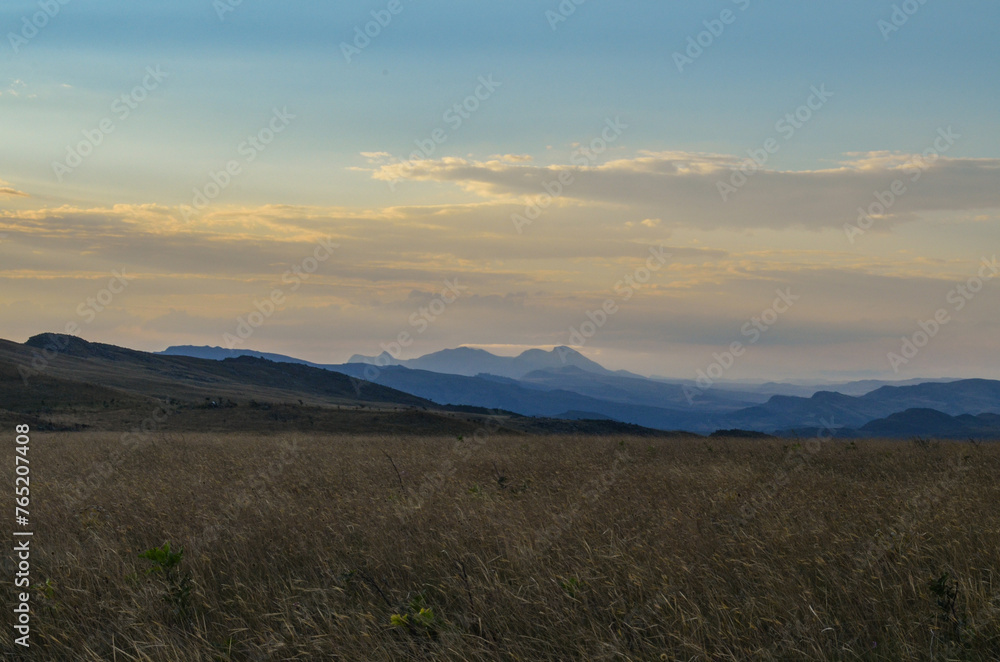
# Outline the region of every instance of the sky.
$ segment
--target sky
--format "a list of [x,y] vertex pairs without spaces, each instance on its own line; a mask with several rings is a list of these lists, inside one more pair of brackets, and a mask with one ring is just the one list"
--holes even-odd
[[154,351],[184,343],[278,352],[328,364],[387,351],[403,359],[466,344],[510,356],[531,347],[571,346],[609,367],[674,378],[841,380],[861,378],[1000,377],[998,271],[1000,248],[1000,46],[995,37],[1000,4],[844,0],[840,2],[519,0],[495,3],[388,0],[355,2],[7,0],[0,9],[0,335],[20,343],[39,332],[68,330],[86,339]]

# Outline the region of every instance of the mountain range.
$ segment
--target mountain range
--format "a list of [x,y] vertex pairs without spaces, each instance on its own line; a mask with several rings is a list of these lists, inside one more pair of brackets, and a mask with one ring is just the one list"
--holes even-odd
[[[538,349],[530,349],[514,357],[499,356],[482,349],[463,347],[443,350],[412,359],[400,360],[385,352],[377,356],[353,355],[347,363],[380,367],[399,366],[417,370],[468,376],[483,374],[519,379],[534,371],[569,367],[596,374],[642,377],[626,371],[611,371],[569,347],[559,346],[549,351]],[[242,356],[252,356],[280,362],[304,363],[315,366],[321,365],[286,356],[246,350],[236,350],[217,347],[187,346],[171,346],[161,354],[195,356],[200,358],[221,359]]]
[[[629,372],[609,370],[569,347],[557,347],[550,351],[530,350],[515,357],[500,357],[481,349],[461,347],[400,362],[387,354],[376,357],[356,355],[346,364],[308,364],[408,393],[438,404],[494,408],[524,415],[573,420],[612,420],[663,430],[684,430],[704,434],[722,429],[793,435],[827,424],[841,435],[913,436],[924,422],[931,434],[1000,437],[1000,426],[992,433],[995,421],[988,417],[971,421],[964,417],[1000,413],[1000,382],[981,379],[957,380],[909,380],[895,384],[874,380],[833,385],[783,384],[728,384],[692,394],[693,382],[646,378]],[[282,362],[308,363],[292,357],[206,347],[171,347],[164,352],[219,359],[247,354]],[[957,423],[947,424],[909,411],[933,411],[947,417],[959,417]]]
[[[794,436],[829,434],[839,437],[919,437],[1000,439],[1000,381],[977,379],[885,385],[868,382],[869,391],[848,383],[843,390],[865,392],[855,395],[796,384],[806,395],[783,395],[782,384],[708,389],[691,400],[691,382],[670,382],[607,369],[569,348],[529,351],[515,357],[498,357],[485,351],[461,348],[398,364],[382,366],[360,360],[343,364],[318,364],[278,354],[205,347],[172,347],[160,353],[149,353],[58,334],[40,334],[22,344],[0,340],[0,420],[28,421],[48,429],[109,428],[141,422],[143,413],[167,405],[176,410],[170,425],[200,429],[381,430],[388,433],[466,434],[492,420],[506,430],[524,433],[637,434],[711,433],[722,429],[732,434]],[[419,365],[474,374],[422,370]]]
[[471,435],[482,428],[516,434],[553,434],[675,436],[679,433],[643,428],[613,419],[589,421],[523,416],[514,412],[468,406],[447,406],[378,384],[295,360],[274,361],[257,356],[231,356],[221,360],[162,353],[154,354],[47,332],[33,337],[22,344],[0,339],[0,424],[29,424],[36,430],[138,430],[147,438],[162,430],[324,432],[423,435]]

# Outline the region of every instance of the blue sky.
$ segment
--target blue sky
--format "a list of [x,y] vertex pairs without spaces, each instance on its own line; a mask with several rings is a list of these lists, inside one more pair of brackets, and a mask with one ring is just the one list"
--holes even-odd
[[[731,293],[756,282],[759,296],[797,270],[829,269],[846,278],[899,278],[901,292],[914,290],[911,312],[877,322],[878,304],[861,291],[857,303],[874,318],[806,357],[780,352],[798,339],[793,325],[770,336],[774,353],[746,363],[733,376],[831,373],[842,369],[847,344],[871,342],[864,351],[878,356],[926,310],[916,278],[950,282],[996,245],[996,207],[988,183],[999,155],[997,4],[926,2],[886,39],[877,24],[904,3],[855,1],[832,3],[734,1],[612,3],[587,0],[553,30],[546,12],[559,12],[560,2],[454,3],[400,0],[401,11],[348,63],[340,47],[389,2],[332,3],[244,1],[221,19],[210,0],[163,3],[71,0],[15,53],[8,35],[0,45],[1,185],[15,192],[0,199],[7,216],[3,251],[33,246],[31,266],[9,258],[3,305],[20,320],[4,337],[25,337],[51,321],[30,306],[40,296],[72,312],[80,293],[26,286],[24,278],[57,278],[71,248],[40,244],[45,233],[86,233],[87,250],[73,257],[75,280],[97,279],[130,254],[137,270],[150,263],[140,231],[176,241],[177,261],[145,274],[142,303],[121,304],[121,320],[91,333],[98,339],[154,348],[175,333],[155,320],[190,316],[186,340],[211,345],[292,251],[247,260],[246,241],[310,242],[309,232],[335,234],[357,248],[357,274],[390,265],[373,293],[335,273],[256,335],[252,345],[325,359],[372,349],[359,344],[407,326],[406,303],[457,270],[476,283],[481,305],[511,323],[489,333],[475,329],[476,313],[451,313],[411,350],[416,354],[462,343],[515,348],[559,344],[573,318],[593,304],[628,260],[626,248],[664,243],[714,256],[716,273],[695,259],[675,276],[690,279],[676,291],[709,290],[682,306],[691,323],[738,330],[746,310],[731,311],[728,298],[713,304],[709,289],[743,262],[789,270],[779,278],[743,274]],[[674,197],[643,197],[650,184],[635,182],[635,198],[623,202],[601,186],[629,186],[617,177],[644,168],[656,173],[696,154],[700,173],[733,167],[703,160],[705,154],[739,159],[777,135],[774,125],[822,85],[834,96],[767,160],[768,184],[751,180],[737,204],[755,196],[772,200],[775,208],[729,206],[721,217],[716,199],[673,205]],[[921,154],[944,126],[961,135],[931,173],[939,184],[909,196],[862,247],[844,243],[840,224],[785,203],[813,193],[813,176],[850,161],[872,181],[822,180],[823,194],[843,202],[844,221],[896,172],[872,153]],[[625,367],[655,363],[657,371],[685,377],[696,334],[662,337],[671,288],[662,283],[630,320],[602,330],[583,350]],[[551,210],[551,223],[523,241],[506,235],[510,218],[547,174],[569,165],[578,143],[591,142],[610,117],[629,126],[582,174],[596,179]],[[296,116],[193,224],[179,211],[267,122],[276,107]],[[436,129],[448,127],[442,115],[490,76],[500,85],[416,170],[392,171],[387,155],[404,158]],[[190,263],[205,241],[218,248],[228,238],[229,286],[197,298],[185,288],[213,271]],[[53,164],[107,117],[115,128],[62,182],[54,175]],[[115,118],[112,103],[141,82],[149,66],[169,74],[125,119]],[[674,57],[725,11],[733,19],[696,60],[679,71]],[[40,4],[16,1],[0,6],[2,34],[18,33]],[[959,360],[941,339],[938,360],[924,359],[927,374],[983,366],[968,353]],[[567,229],[590,243],[575,254],[560,237]],[[978,329],[997,321],[985,312],[962,323]],[[344,330],[335,348],[315,327]],[[515,323],[499,302],[522,301]],[[871,361],[859,357],[847,370],[866,375]],[[361,250],[361,217],[370,217],[368,243]],[[551,307],[566,308],[565,320],[552,324]],[[427,217],[452,219],[446,223],[427,229]],[[790,368],[774,369],[778,355],[789,357]],[[831,321],[815,319],[800,334]],[[537,295],[546,303],[525,313]],[[650,153],[658,163],[639,164]]]
[[[993,33],[1000,7],[982,5],[974,12],[930,1],[886,43],[875,22],[891,15],[891,3],[848,2],[821,4],[751,2],[744,12],[735,2],[638,2],[622,7],[590,0],[553,31],[543,13],[559,3],[520,2],[454,7],[455,3],[407,2],[391,24],[349,65],[338,48],[386,2],[352,4],[244,2],[220,21],[210,2],[70,2],[19,54],[3,49],[4,74],[27,83],[45,101],[35,105],[4,103],[6,142],[22,148],[14,158],[25,174],[46,182],[51,170],[37,155],[40,147],[57,156],[82,128],[106,115],[109,101],[133,86],[146,66],[160,64],[171,76],[163,94],[154,95],[107,149],[121,154],[80,174],[87,187],[106,186],[119,195],[177,203],[179,194],[164,185],[173,179],[186,192],[177,170],[185,163],[198,170],[212,166],[275,105],[297,109],[302,121],[272,160],[296,170],[299,163],[331,160],[344,166],[364,150],[406,154],[415,138],[439,125],[443,110],[469,93],[479,75],[493,72],[504,89],[468,130],[455,134],[446,148],[450,154],[529,153],[544,158],[547,144],[560,148],[590,133],[596,118],[619,114],[633,120],[627,144],[637,148],[739,153],[767,137],[776,119],[800,103],[810,86],[825,83],[836,95],[835,107],[774,162],[778,167],[805,168],[821,166],[849,151],[921,149],[930,126],[958,124],[977,140],[960,145],[961,155],[990,157],[1000,149],[994,120],[999,79]],[[724,9],[733,10],[737,20],[681,75],[671,56]],[[8,2],[0,12],[0,20],[8,29],[39,8],[33,2]],[[301,202],[295,181],[268,184],[269,199],[282,194]],[[110,170],[123,161],[139,172],[124,181]],[[333,182],[354,180],[330,167]],[[341,201],[344,192],[333,190],[326,202]],[[156,159],[142,158],[147,147],[157,151]],[[142,184],[141,176],[157,177],[157,183]]]

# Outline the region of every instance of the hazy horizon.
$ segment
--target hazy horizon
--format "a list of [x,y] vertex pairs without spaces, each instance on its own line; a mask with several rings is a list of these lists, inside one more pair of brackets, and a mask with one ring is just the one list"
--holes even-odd
[[[834,373],[828,376],[804,377],[791,377],[772,379],[752,377],[741,378],[725,376],[711,381],[716,384],[762,384],[772,382],[805,385],[832,385],[870,380],[892,382],[919,382],[924,380],[945,381],[977,378],[973,376],[929,376],[921,375],[880,378],[861,375],[849,376],[838,376]],[[170,344],[165,346],[149,349],[125,347],[153,353],[163,353],[171,349],[190,347],[255,352],[278,355],[324,365],[348,364],[355,359],[377,359],[383,354],[393,355],[384,350],[378,354],[353,353],[341,359],[315,361],[299,354],[262,350],[253,346],[228,348],[221,345]],[[481,345],[464,344],[407,356],[403,356],[399,359],[403,362],[439,353],[443,351],[467,348],[483,350],[501,358],[514,358],[530,350],[555,351],[568,345],[537,346]],[[700,370],[694,375],[668,375],[639,370],[631,370],[602,362],[599,357],[587,356],[586,352],[570,347],[591,360],[610,370],[625,370],[641,377],[656,380],[696,382],[700,379],[705,380],[706,370]]]

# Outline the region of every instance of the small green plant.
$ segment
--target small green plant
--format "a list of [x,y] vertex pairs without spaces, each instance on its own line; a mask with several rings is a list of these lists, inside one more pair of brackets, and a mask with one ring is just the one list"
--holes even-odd
[[172,606],[174,615],[180,618],[185,618],[189,616],[191,611],[191,579],[189,574],[180,572],[179,566],[183,559],[184,551],[183,546],[177,551],[172,551],[169,542],[165,542],[163,546],[158,548],[153,548],[139,554],[139,557],[152,562],[153,566],[147,570],[147,574],[157,574],[164,579],[167,589],[164,600]]
[[40,596],[49,600],[53,599],[55,588],[55,583],[49,578],[43,583],[40,582],[33,585],[33,587]]
[[37,597],[38,603],[54,611],[58,610],[59,606],[55,598],[55,591],[56,585],[50,577],[43,582],[36,583],[32,585]]
[[441,621],[431,607],[426,606],[425,597],[421,594],[417,594],[406,606],[402,613],[391,614],[390,623],[394,627],[405,629],[411,634],[418,636],[437,637],[441,627]]
[[175,571],[177,567],[183,559],[183,548],[176,552],[171,550],[169,542],[165,542],[163,546],[159,548],[153,548],[139,554],[139,557],[153,562],[153,566],[146,573],[161,572],[169,574]]
[[581,588],[581,583],[577,578],[573,577],[559,583],[560,585],[570,598],[574,598],[577,596]]

